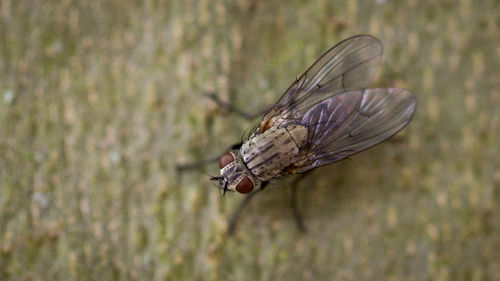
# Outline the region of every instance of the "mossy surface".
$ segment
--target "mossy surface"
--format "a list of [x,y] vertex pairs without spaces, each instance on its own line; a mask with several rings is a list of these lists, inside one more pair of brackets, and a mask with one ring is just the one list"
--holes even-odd
[[[83,1],[79,0],[37,1],[3,0],[0,4],[0,280],[500,280],[500,2],[492,0],[482,1],[336,1],[205,1]],[[289,206],[289,179],[277,181],[251,203],[242,216],[235,235],[226,236],[227,219],[244,196],[228,193],[223,199],[205,174],[218,174],[217,164],[200,171],[177,173],[175,165],[217,156],[229,145],[239,141],[244,131],[255,124],[221,110],[203,95],[209,91],[251,113],[273,102],[320,54],[341,40],[359,33],[373,34],[385,44],[384,60],[371,87],[399,86],[412,90],[418,99],[417,113],[411,124],[395,139],[345,161],[315,170],[299,188],[299,204],[309,231],[306,235],[297,232]]]

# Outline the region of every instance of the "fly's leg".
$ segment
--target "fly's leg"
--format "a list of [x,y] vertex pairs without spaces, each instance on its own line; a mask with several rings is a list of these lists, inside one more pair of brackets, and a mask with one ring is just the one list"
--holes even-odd
[[299,182],[305,178],[310,173],[306,173],[302,174],[293,181],[291,188],[291,200],[290,202],[292,210],[293,215],[296,225],[300,232],[305,233],[307,230],[303,222],[302,217],[298,208],[297,199],[297,190]]
[[[206,93],[206,96],[212,100],[220,107],[229,112],[232,112],[246,119],[251,120],[268,112],[272,107],[272,105],[268,106],[261,110],[257,112],[252,113],[246,112],[240,109],[235,107],[229,103],[222,101],[218,96],[213,93]],[[181,172],[181,171],[185,171],[189,170],[198,169],[210,164],[215,163],[219,160],[220,156],[212,158],[203,160],[196,162],[185,164],[180,164],[176,166],[177,170]],[[239,149],[243,143],[238,143],[231,146],[228,150]]]
[[267,106],[263,109],[259,111],[252,113],[247,112],[235,107],[229,103],[221,100],[218,96],[213,93],[207,93],[206,95],[220,107],[229,112],[235,113],[245,119],[251,120],[264,114],[269,111],[272,107],[272,105],[268,106]]
[[263,182],[260,189],[256,190],[256,191],[249,194],[248,194],[240,204],[229,220],[228,225],[227,234],[232,235],[236,229],[237,224],[240,216],[243,210],[248,204],[255,195],[264,189],[268,182]]
[[[216,163],[222,155],[222,154],[219,156],[215,157],[195,162],[191,163],[183,164],[178,164],[176,167],[177,171],[181,172],[189,170],[198,169],[210,164]],[[230,146],[228,150],[238,149],[241,147],[242,143],[238,143]]]

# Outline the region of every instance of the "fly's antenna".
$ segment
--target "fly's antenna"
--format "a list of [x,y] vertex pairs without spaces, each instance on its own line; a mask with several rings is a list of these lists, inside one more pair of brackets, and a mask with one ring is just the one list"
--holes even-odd
[[221,183],[223,178],[221,177],[210,176],[210,181],[215,181],[218,183],[213,183],[212,185],[220,190],[222,188]]
[[226,193],[226,192],[230,192],[234,191],[230,189],[228,187],[228,182],[226,181],[225,180],[223,186],[221,190],[221,195],[224,197]]
[[220,190],[222,196],[225,196],[226,192],[231,191],[228,187],[228,183],[225,181],[224,180],[222,176],[218,177],[210,176],[210,180],[212,181],[216,181],[219,182],[215,185],[214,186]]
[[207,174],[206,175],[210,177],[208,178],[212,181],[216,181],[217,180],[218,181],[221,177],[214,176]]
[[224,197],[227,190],[228,190],[227,185],[228,185],[227,182],[224,182],[224,183],[223,187],[221,191],[221,195]]

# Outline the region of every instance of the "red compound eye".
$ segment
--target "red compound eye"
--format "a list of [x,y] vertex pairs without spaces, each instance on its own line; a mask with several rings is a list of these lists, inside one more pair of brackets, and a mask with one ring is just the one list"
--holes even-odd
[[229,152],[222,155],[219,160],[219,168],[221,169],[228,165],[229,164],[234,161],[234,159],[232,155]]
[[254,186],[252,181],[246,176],[240,181],[236,187],[236,189],[239,193],[246,194],[250,193],[253,190]]

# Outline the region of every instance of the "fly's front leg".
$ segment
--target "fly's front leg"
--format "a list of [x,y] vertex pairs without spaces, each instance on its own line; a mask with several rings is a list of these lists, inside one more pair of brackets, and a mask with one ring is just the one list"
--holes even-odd
[[297,193],[298,183],[306,177],[310,173],[305,173],[303,174],[302,174],[293,181],[291,188],[291,199],[290,203],[292,210],[293,215],[296,225],[300,232],[305,233],[307,229],[306,228],[303,222],[302,217],[298,208],[297,199]]
[[249,194],[245,197],[229,220],[227,234],[232,235],[236,229],[237,224],[240,216],[243,210],[248,204],[251,200],[256,194],[264,189],[268,183],[269,182],[262,182],[261,188]]
[[[199,169],[207,165],[211,164],[216,163],[223,154],[219,155],[219,156],[199,161],[191,163],[184,164],[180,164],[176,165],[176,168],[178,172],[186,171],[195,169]],[[242,143],[232,144],[228,149],[229,150],[238,149],[241,147]]]
[[236,114],[248,120],[251,120],[264,114],[269,111],[272,107],[272,105],[267,106],[261,110],[257,111],[258,112],[251,113],[244,111],[238,108],[227,102],[221,100],[218,96],[213,93],[206,93],[206,96],[216,103],[218,106],[229,112],[235,113]]
[[[229,103],[222,101],[218,96],[213,93],[206,93],[206,96],[212,100],[219,106],[229,112],[233,112],[242,117],[246,119],[251,120],[257,117],[262,115],[270,110],[273,106],[267,106],[263,109],[257,112],[253,113],[249,113],[239,109],[233,106]],[[207,159],[196,162],[184,164],[178,164],[176,167],[178,171],[185,171],[189,170],[198,169],[210,164],[215,163],[219,160],[220,156]],[[238,143],[230,146],[229,150],[238,149],[241,147],[242,143]]]

